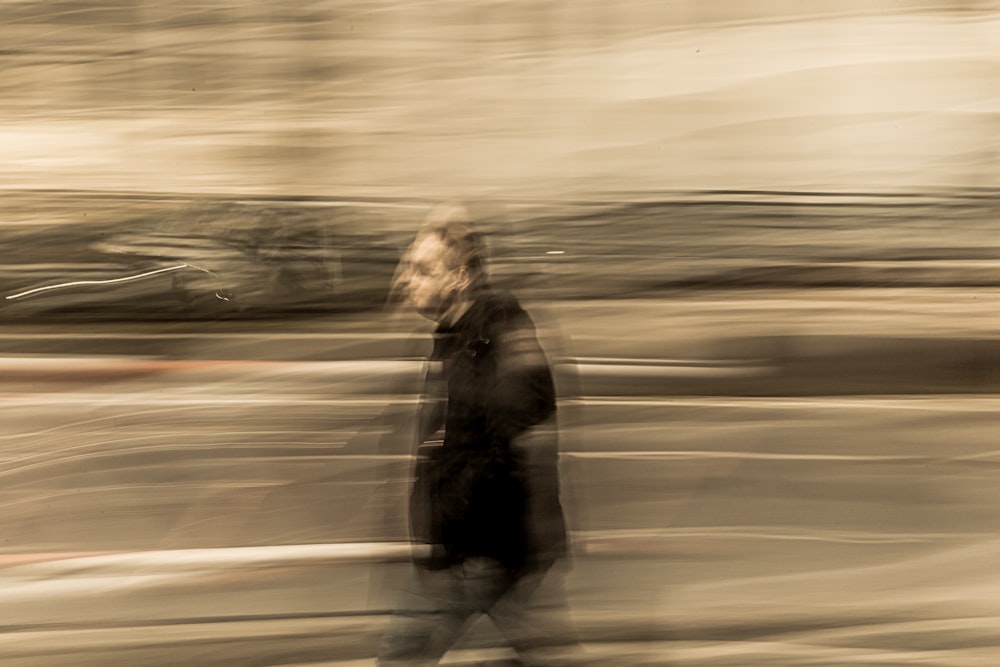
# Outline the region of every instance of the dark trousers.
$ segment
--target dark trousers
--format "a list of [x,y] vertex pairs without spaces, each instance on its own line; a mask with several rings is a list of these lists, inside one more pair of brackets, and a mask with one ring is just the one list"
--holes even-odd
[[568,619],[554,619],[562,614],[540,613],[531,602],[545,575],[541,573],[515,577],[497,561],[486,558],[474,558],[452,567],[436,571],[414,566],[410,581],[379,645],[377,662],[380,667],[426,667],[435,665],[481,615],[486,614],[518,654],[523,665],[581,665],[571,654],[579,658],[579,647]]

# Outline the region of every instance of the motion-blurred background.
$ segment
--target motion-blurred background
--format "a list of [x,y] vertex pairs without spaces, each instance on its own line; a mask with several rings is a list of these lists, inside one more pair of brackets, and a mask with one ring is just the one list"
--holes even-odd
[[303,2],[291,7],[259,2],[37,2],[3,1],[3,175],[8,186],[256,194],[459,196],[486,193],[539,196],[591,195],[596,190],[653,191],[726,188],[925,192],[928,187],[990,187],[996,184],[997,5],[989,0],[865,2],[851,0],[667,2],[525,1]]
[[[996,233],[1000,197],[1000,9],[996,2],[710,1],[297,2],[48,2],[0,0],[0,596],[0,663],[18,665],[194,664],[211,665],[367,664],[405,568],[406,419],[419,392],[427,325],[384,304],[395,263],[430,206],[446,197],[466,201],[491,238],[496,282],[518,292],[535,317],[562,389],[563,478],[575,549],[565,594],[590,653],[606,665],[996,665],[1000,608],[996,423],[1000,382],[1000,242]],[[501,656],[485,626],[450,661]]]

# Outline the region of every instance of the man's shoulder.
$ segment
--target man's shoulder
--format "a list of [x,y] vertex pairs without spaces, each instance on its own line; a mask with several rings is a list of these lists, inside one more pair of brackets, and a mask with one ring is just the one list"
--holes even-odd
[[491,291],[483,294],[480,299],[481,317],[484,322],[493,325],[499,325],[522,320],[527,317],[527,313],[521,305],[519,301],[512,293],[504,291]]
[[538,341],[534,323],[517,298],[508,292],[496,292],[484,297],[483,337],[492,341],[506,371],[548,368],[548,363]]

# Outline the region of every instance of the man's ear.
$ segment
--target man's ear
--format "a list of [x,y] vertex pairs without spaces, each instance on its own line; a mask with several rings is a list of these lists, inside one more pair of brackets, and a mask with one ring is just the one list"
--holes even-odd
[[464,293],[471,287],[472,281],[472,276],[467,266],[460,266],[454,273],[453,284],[457,293]]

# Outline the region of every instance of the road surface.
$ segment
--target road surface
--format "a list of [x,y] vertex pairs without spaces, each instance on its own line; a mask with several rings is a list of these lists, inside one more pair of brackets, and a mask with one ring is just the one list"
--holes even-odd
[[[983,349],[991,322],[965,320],[967,337],[941,334],[949,318],[929,316],[934,293],[895,295],[895,314],[874,322],[856,305],[838,326],[804,294],[715,297],[681,303],[610,302],[540,306],[541,321],[560,322],[562,337],[544,329],[564,389],[562,453],[564,496],[573,534],[574,559],[564,581],[569,610],[592,658],[627,665],[988,665],[998,642],[997,514],[999,449],[994,440],[1000,402]],[[390,434],[384,414],[412,409],[422,366],[412,354],[414,322],[394,316],[380,322],[262,323],[259,331],[97,330],[85,332],[7,330],[0,341],[4,348],[2,565],[5,596],[0,654],[12,665],[184,663],[211,665],[366,664],[406,569],[405,499],[409,454]],[[479,628],[451,661],[502,657],[488,626]],[[883,369],[897,370],[876,382],[853,357],[881,349]],[[951,361],[972,354],[987,362],[959,388]],[[952,352],[936,364],[906,356],[921,345]],[[614,356],[616,326],[624,318],[647,326],[623,330]],[[902,362],[884,349],[890,340],[904,341]],[[93,349],[113,337],[122,355]],[[667,332],[657,324],[670,314],[677,326]],[[796,332],[792,339],[774,336],[781,325]]]

